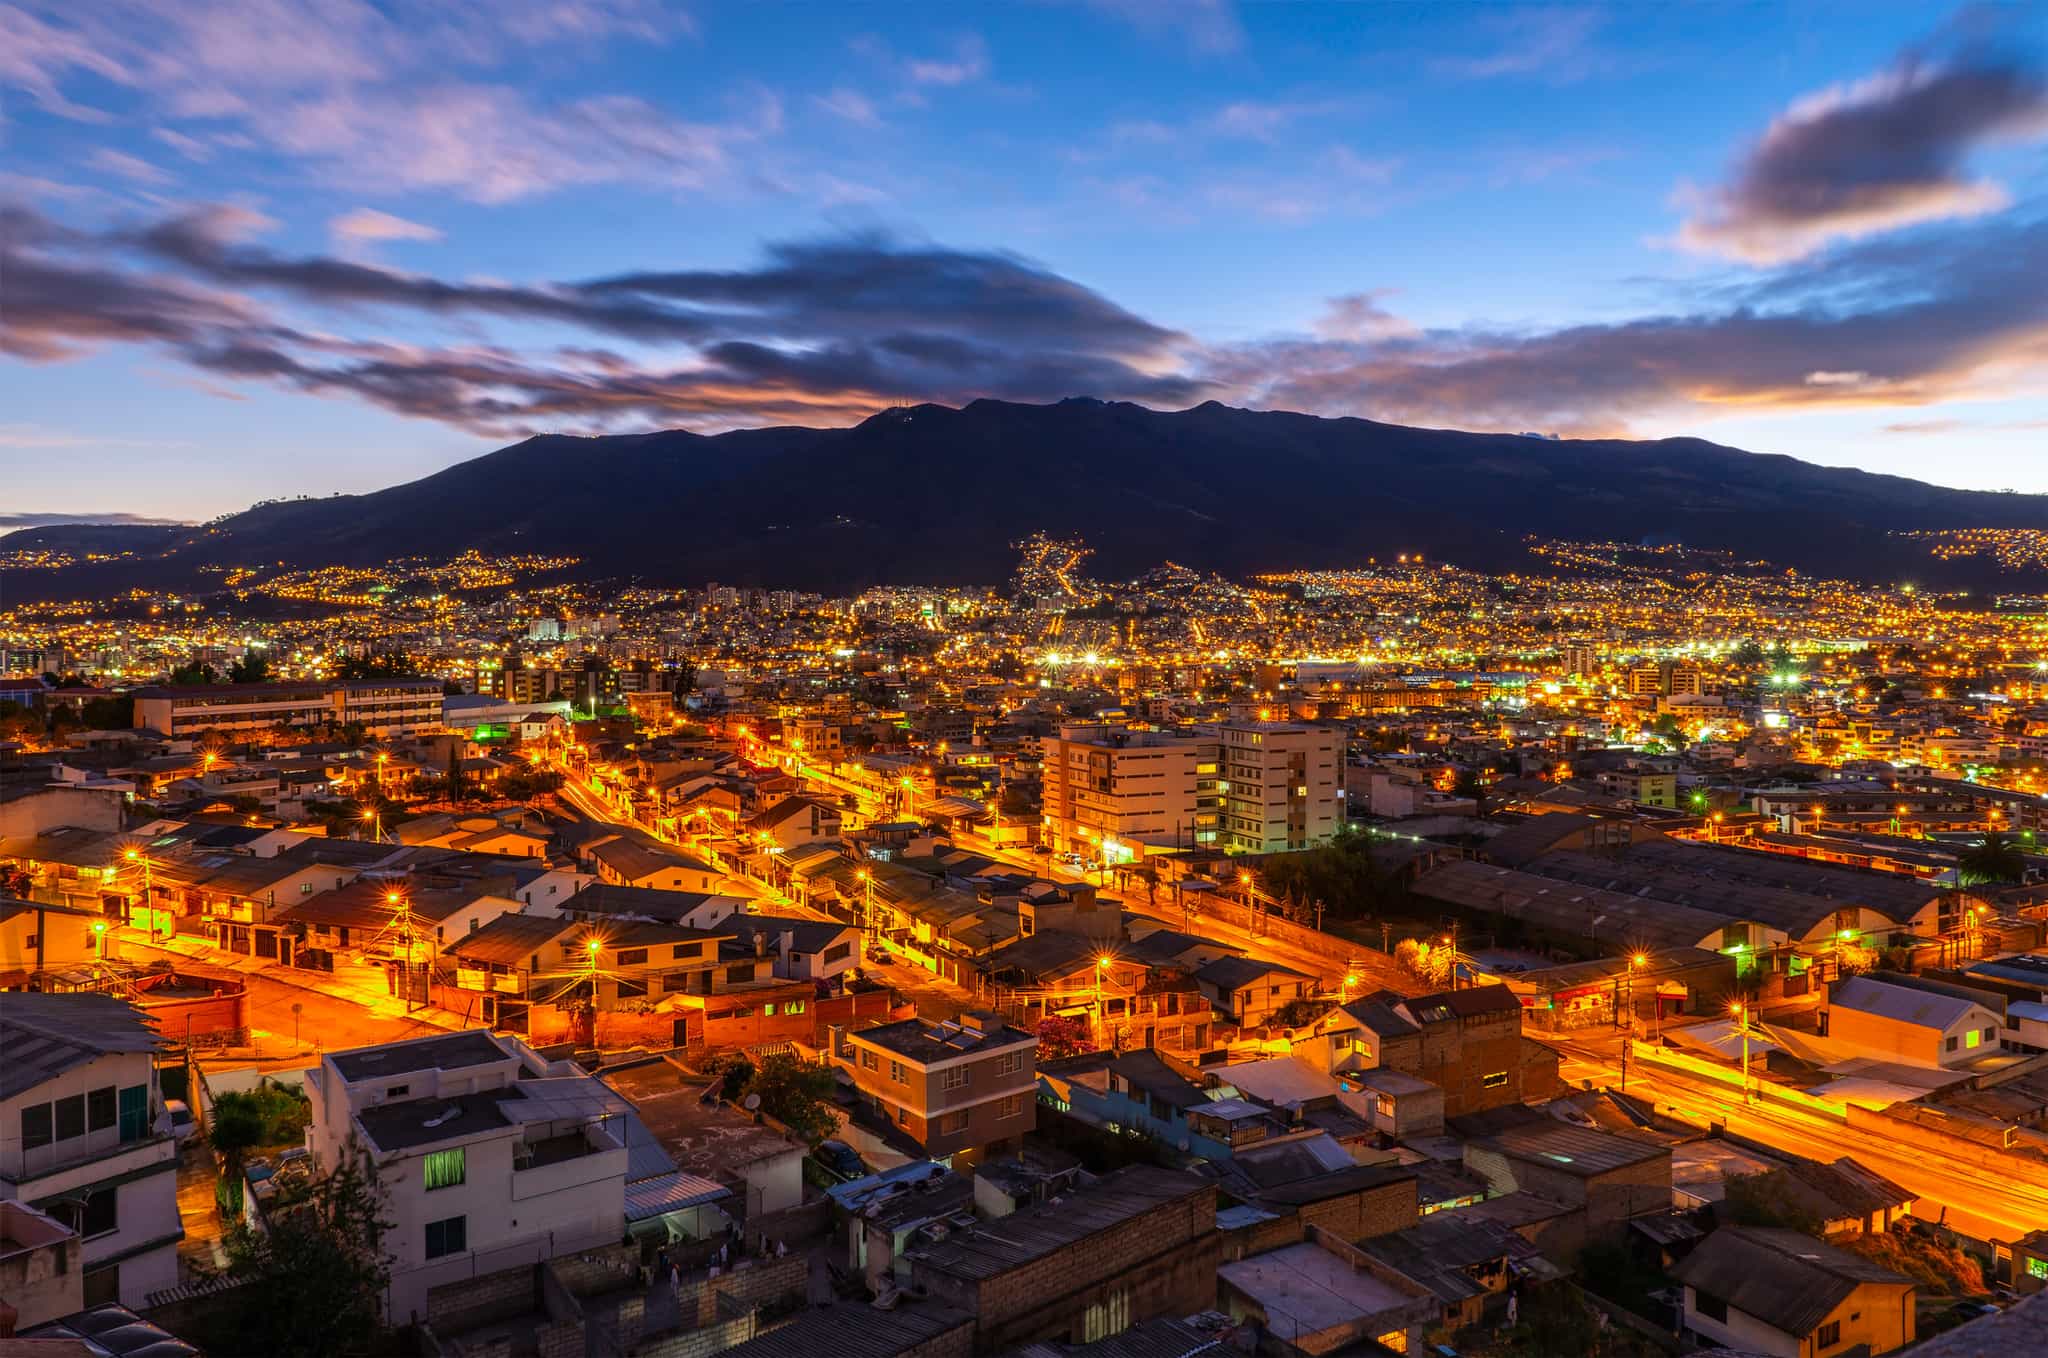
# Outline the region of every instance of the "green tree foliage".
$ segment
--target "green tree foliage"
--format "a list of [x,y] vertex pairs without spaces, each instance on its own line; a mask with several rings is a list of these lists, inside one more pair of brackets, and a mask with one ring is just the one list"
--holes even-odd
[[0,700],[0,740],[13,740],[30,741],[39,739],[45,732],[44,720],[31,709],[11,700]]
[[1095,1047],[1089,1035],[1087,1026],[1076,1019],[1054,1015],[1041,1019],[1037,1027],[1037,1060],[1052,1060],[1093,1051]]
[[1958,854],[1958,879],[1962,885],[2002,883],[2018,883],[2023,879],[2026,865],[2024,852],[2018,843],[2005,834],[1994,831]]
[[249,1152],[265,1144],[265,1128],[261,1113],[252,1103],[227,1101],[237,1096],[224,1095],[215,1102],[208,1130],[209,1145],[221,1158],[224,1176],[238,1178]]
[[381,1191],[373,1171],[360,1161],[352,1161],[295,1195],[280,1194],[269,1211],[267,1231],[257,1232],[238,1222],[225,1239],[229,1277],[246,1285],[226,1293],[220,1335],[208,1336],[211,1351],[313,1358],[354,1358],[396,1351],[381,1321],[381,1303],[389,1281],[389,1259],[382,1242],[394,1224],[385,1218]]
[[250,650],[240,659],[231,663],[227,671],[228,682],[236,684],[268,682],[271,677],[270,661],[266,652],[258,650]]
[[830,1064],[802,1060],[786,1054],[769,1055],[754,1072],[746,1092],[761,1096],[761,1111],[779,1121],[813,1145],[837,1133],[840,1125],[833,1111],[836,1076]]
[[170,672],[169,683],[174,686],[188,686],[209,685],[219,682],[219,678],[211,667],[201,661],[195,660],[184,665],[178,666]]
[[1361,918],[1390,912],[1404,893],[1399,880],[1374,861],[1370,837],[1347,829],[1325,846],[1306,851],[1269,857],[1260,868],[1267,890],[1278,897],[1324,902],[1330,914],[1339,918]]
[[1790,1229],[1818,1237],[1824,1224],[1815,1216],[1790,1200],[1783,1173],[1773,1172],[1728,1176],[1724,1181],[1724,1199],[1715,1209],[1717,1219],[1725,1224],[1753,1227]]

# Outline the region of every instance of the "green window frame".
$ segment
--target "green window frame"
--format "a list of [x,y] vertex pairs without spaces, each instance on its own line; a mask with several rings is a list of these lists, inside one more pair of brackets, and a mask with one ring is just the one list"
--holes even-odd
[[462,1185],[466,1180],[466,1148],[458,1147],[450,1149],[428,1152],[424,1159],[424,1186],[427,1192]]

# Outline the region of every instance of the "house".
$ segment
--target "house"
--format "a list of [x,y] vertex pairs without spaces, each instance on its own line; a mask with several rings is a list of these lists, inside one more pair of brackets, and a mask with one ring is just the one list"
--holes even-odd
[[1554,1096],[1560,1090],[1555,1049],[1522,1035],[1523,1007],[1507,986],[1495,984],[1405,999],[1386,995],[1353,1001],[1325,1012],[1295,1047],[1293,1055],[1341,1079],[1371,1069],[1393,1070],[1428,1081],[1443,1090],[1443,1115],[1454,1117]]
[[1287,1006],[1310,995],[1315,979],[1284,965],[1243,957],[1217,957],[1193,969],[1200,991],[1217,1012],[1242,1027],[1256,1027],[1266,1023]]
[[754,952],[756,937],[764,938],[774,975],[787,979],[831,983],[855,967],[859,962],[860,932],[856,926],[835,921],[818,921],[802,917],[738,913],[727,920],[720,930],[730,930],[736,947]]
[[688,892],[715,893],[725,881],[722,872],[640,831],[630,831],[589,841],[580,846],[580,855],[602,881],[608,884]]
[[1138,1130],[1181,1152],[1211,1160],[1228,1159],[1235,1149],[1230,1137],[1214,1138],[1192,1125],[1191,1114],[1211,1110],[1219,1099],[1235,1099],[1236,1090],[1154,1050],[1143,1048],[1121,1053],[1097,1051],[1048,1062],[1037,1068],[1039,1099],[1050,1108],[1115,1132]]
[[157,1035],[134,1006],[108,995],[7,993],[0,1010],[0,1175],[0,1200],[22,1202],[59,1220],[82,1240],[83,1305],[114,1302],[141,1307],[150,1293],[176,1284],[178,1277],[176,1249],[184,1234],[176,1201],[177,1153],[156,1076]]
[[1001,1352],[1043,1339],[1092,1344],[1154,1317],[1188,1315],[1213,1307],[1220,1250],[1213,1184],[1197,1175],[1147,1165],[1118,1169],[1051,1202],[1017,1211],[985,1225],[958,1231],[909,1253],[912,1289],[930,1300],[975,1317],[974,1352]]
[[760,840],[784,851],[839,838],[843,815],[839,809],[817,798],[802,796],[786,796],[759,812],[747,822],[746,831]]
[[1831,983],[1827,1003],[1820,1012],[1821,1034],[1856,1048],[1859,1055],[1929,1069],[1944,1069],[1970,1063],[2001,1051],[2003,1017],[1981,1001],[1949,991],[1963,991],[1963,987],[1910,986],[1872,976],[1852,976]]
[[0,990],[26,989],[33,978],[49,973],[89,967],[100,957],[114,955],[117,947],[104,915],[71,906],[39,903],[0,897]]
[[1672,1152],[1663,1142],[1585,1127],[1518,1105],[1452,1121],[1449,1129],[1464,1137],[1463,1167],[1485,1179],[1493,1196],[1525,1192],[1569,1208],[1570,1218],[1548,1227],[1538,1242],[1547,1256],[1565,1262],[1586,1244],[1618,1237],[1633,1216],[1666,1211],[1671,1206]]
[[1317,1233],[1313,1239],[1222,1264],[1216,1278],[1224,1309],[1235,1320],[1253,1320],[1296,1353],[1321,1354],[1376,1342],[1381,1350],[1421,1352],[1422,1331],[1435,1323],[1441,1310],[1437,1297],[1426,1288],[1379,1264],[1360,1248],[1328,1233]]
[[635,916],[690,928],[709,929],[725,923],[747,910],[748,898],[717,893],[633,887],[584,880],[584,884],[558,902],[534,907],[548,912],[587,919],[597,919],[612,916]]
[[1375,1131],[1398,1140],[1441,1132],[1444,1124],[1444,1091],[1429,1081],[1392,1069],[1369,1069],[1344,1077],[1342,1082],[1347,1089],[1356,1089],[1367,1105],[1366,1118]]
[[607,1099],[608,1090],[569,1061],[547,1062],[516,1038],[471,1030],[329,1053],[305,1077],[312,1114],[306,1140],[323,1174],[354,1157],[363,1156],[382,1187],[391,1275],[384,1308],[394,1323],[423,1312],[431,1288],[493,1270],[616,1243],[624,1231],[624,1193],[628,1164],[623,1108]]
[[0,1301],[12,1310],[10,1321],[17,1332],[84,1310],[83,1290],[82,1245],[78,1232],[45,1213],[16,1200],[0,1200]]
[[1683,1324],[1696,1337],[1713,1345],[1790,1358],[1822,1358],[1839,1353],[1885,1354],[1915,1341],[1915,1284],[1911,1279],[1796,1231],[1730,1226],[1715,1231],[1672,1269],[1672,1276],[1684,1286]]
[[936,1022],[915,1018],[850,1032],[833,1029],[829,1058],[845,1072],[864,1100],[922,1148],[927,1157],[963,1165],[1016,1146],[1020,1138],[1034,1128],[1036,1107],[1035,1034],[1010,1026],[994,1014],[969,1010],[956,1021]]

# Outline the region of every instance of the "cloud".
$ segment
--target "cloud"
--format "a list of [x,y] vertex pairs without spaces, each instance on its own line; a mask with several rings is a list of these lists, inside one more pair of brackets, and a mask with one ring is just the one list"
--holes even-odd
[[813,101],[817,106],[836,117],[860,126],[872,128],[880,126],[882,120],[872,100],[855,90],[840,86],[824,95],[814,96]]
[[187,521],[116,511],[82,511],[72,512],[50,511],[0,511],[0,537],[17,532],[56,525],[83,524],[157,526],[183,526]]
[[1976,421],[1951,418],[1893,422],[1882,426],[1883,432],[1904,435],[1946,435],[1979,431],[1992,432],[2048,430],[2048,420]]
[[129,154],[103,147],[94,151],[86,163],[94,167],[143,185],[160,186],[171,183],[171,176],[157,166]]
[[1946,401],[2042,390],[2048,383],[2048,219],[2003,229],[1971,228],[1909,250],[1880,242],[1845,253],[1817,271],[1811,264],[1769,275],[1729,308],[1523,333],[1490,329],[1434,330],[1400,336],[1332,337],[1350,313],[1340,310],[1323,335],[1208,349],[1199,375],[1260,405],[1479,429],[1545,429],[1592,435],[1625,433],[1637,419],[1706,418],[1724,410],[1931,406]]
[[[542,427],[852,419],[906,399],[964,401],[983,395],[1046,400],[1077,393],[1176,404],[1199,398],[1204,385],[1183,372],[1187,337],[1139,317],[1086,287],[1014,255],[965,251],[871,235],[773,245],[751,269],[642,272],[593,280],[531,284],[451,282],[341,258],[283,255],[251,241],[263,221],[245,209],[211,206],[117,232],[82,234],[16,209],[0,263],[22,292],[11,300],[4,342],[18,358],[54,362],[115,341],[149,346],[215,381],[269,383],[321,395],[345,396],[472,430],[505,435]],[[532,354],[484,343],[443,346],[337,335],[332,328],[295,325],[253,295],[364,318],[376,313],[544,322],[579,334],[619,336],[663,351],[662,359],[632,358],[582,342]]]
[[907,62],[906,73],[913,84],[947,87],[960,86],[980,79],[987,74],[989,65],[985,41],[975,35],[968,35],[958,40],[951,58],[912,59]]
[[1094,8],[1129,24],[1149,37],[1168,37],[1183,43],[1197,54],[1226,54],[1241,50],[1245,36],[1234,5],[1228,0],[1089,0]]
[[[758,116],[725,124],[693,124],[636,101],[602,98],[548,106],[517,88],[473,79],[525,51],[544,50],[553,64],[610,39],[656,44],[693,30],[688,16],[660,0],[341,0],[308,6],[289,0],[240,0],[232,6],[159,0],[0,0],[0,85],[18,86],[44,106],[77,118],[105,115],[69,102],[65,87],[85,76],[123,88],[181,127],[159,127],[151,135],[196,160],[224,145],[258,145],[311,159],[324,179],[358,187],[439,188],[491,203],[579,185],[631,181],[694,190],[729,172],[729,147],[764,132]],[[197,123],[232,124],[202,133]]]
[[1429,65],[1440,73],[1466,79],[1537,76],[1559,84],[1582,79],[1608,64],[1590,42],[1604,22],[1604,16],[1595,9],[1523,7],[1490,14],[1482,20],[1483,30],[1493,38],[1491,49],[1478,54],[1434,59]]
[[361,207],[330,219],[328,226],[330,236],[339,243],[357,243],[398,240],[415,241],[438,241],[444,236],[440,230],[371,208]]
[[1387,311],[1379,304],[1381,299],[1393,294],[1396,289],[1377,289],[1330,298],[1325,314],[1314,325],[1315,332],[1324,339],[1347,341],[1368,341],[1411,336],[1417,333],[1416,326]]
[[1834,241],[1854,239],[1928,222],[1980,216],[2009,206],[2007,189],[1993,181],[1970,177],[1966,164],[1974,151],[1996,143],[2048,138],[2048,82],[2039,70],[2013,55],[1980,49],[1945,63],[1909,55],[1880,75],[1803,98],[1778,117],[1743,155],[1727,185],[1682,194],[1693,206],[1676,239],[1685,248],[1760,264],[1774,264],[1804,257]]

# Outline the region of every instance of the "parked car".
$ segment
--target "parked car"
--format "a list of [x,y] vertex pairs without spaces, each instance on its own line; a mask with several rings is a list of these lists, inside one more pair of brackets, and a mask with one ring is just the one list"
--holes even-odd
[[170,1130],[174,1140],[181,1143],[197,1133],[198,1125],[192,1114],[188,1105],[182,1100],[171,1099],[165,1101],[165,1109],[170,1121]]
[[864,1177],[869,1171],[857,1152],[845,1142],[837,1140],[827,1140],[820,1143],[813,1152],[819,1161],[841,1177],[849,1180]]

